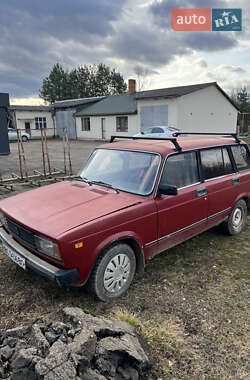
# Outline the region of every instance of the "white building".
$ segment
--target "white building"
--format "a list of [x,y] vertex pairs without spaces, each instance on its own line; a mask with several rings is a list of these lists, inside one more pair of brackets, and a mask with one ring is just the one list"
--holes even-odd
[[66,131],[70,139],[77,139],[75,118],[73,116],[77,109],[77,107],[94,103],[105,98],[100,96],[98,97],[94,97],[74,99],[64,100],[60,101],[56,101],[52,106],[52,112],[55,119],[56,129],[56,136],[62,136],[64,131]]
[[130,136],[142,131],[151,126],[167,125],[175,127],[180,130],[186,132],[235,133],[236,131],[238,108],[233,103],[227,94],[220,88],[216,82],[193,85],[137,92],[135,90],[135,80],[129,80],[129,89],[128,93],[114,96],[109,96],[101,100],[96,103],[77,108],[77,112],[75,113],[77,138],[82,139],[109,139],[111,135],[126,135]]
[[47,137],[51,137],[55,135],[55,130],[52,116],[51,107],[49,106],[33,106],[11,105],[10,110],[12,117],[13,127],[23,130],[30,134],[32,138],[37,138],[41,137],[41,128],[46,128],[46,133]]

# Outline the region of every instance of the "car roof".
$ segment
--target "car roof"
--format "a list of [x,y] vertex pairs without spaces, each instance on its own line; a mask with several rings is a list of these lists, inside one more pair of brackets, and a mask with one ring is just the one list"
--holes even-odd
[[[116,140],[111,143],[104,144],[99,146],[99,148],[112,149],[120,149],[151,152],[158,153],[164,156],[168,154],[173,153],[177,151],[173,143],[167,139],[165,140],[145,138],[146,139]],[[225,145],[235,145],[236,143],[235,139],[230,137],[210,137],[206,136],[198,137],[187,137],[179,137],[172,140],[176,140],[183,151],[212,147],[220,146]]]

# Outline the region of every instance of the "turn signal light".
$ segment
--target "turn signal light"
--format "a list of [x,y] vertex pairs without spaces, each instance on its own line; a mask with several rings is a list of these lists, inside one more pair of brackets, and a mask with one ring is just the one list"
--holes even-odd
[[76,249],[84,247],[83,246],[83,242],[78,242],[77,244],[76,242],[74,246]]

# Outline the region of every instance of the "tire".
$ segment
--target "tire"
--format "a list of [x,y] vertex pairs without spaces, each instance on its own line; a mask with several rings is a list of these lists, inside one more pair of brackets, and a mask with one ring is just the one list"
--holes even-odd
[[100,300],[106,302],[119,297],[128,289],[134,277],[136,266],[136,260],[134,252],[131,247],[123,243],[118,243],[105,250],[101,256],[97,260],[88,282],[88,288],[93,295]]
[[246,202],[242,199],[237,202],[227,220],[227,221],[223,222],[222,225],[224,232],[230,235],[235,235],[240,234],[243,229],[245,228],[247,219],[247,207]]
[[28,137],[26,136],[22,136],[22,140],[23,142],[27,142],[28,141]]

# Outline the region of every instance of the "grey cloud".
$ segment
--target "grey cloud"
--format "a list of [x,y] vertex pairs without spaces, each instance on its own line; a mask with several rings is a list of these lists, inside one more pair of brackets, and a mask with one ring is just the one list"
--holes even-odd
[[132,24],[127,27],[119,30],[119,31],[110,42],[110,47],[116,56],[129,60],[135,63],[141,62],[140,63],[148,65],[151,69],[168,64],[174,56],[179,54],[186,55],[190,53],[189,49],[178,42],[174,36],[169,33],[158,31],[144,25]]
[[[23,0],[10,0],[1,2],[0,25],[0,55],[1,59],[0,72],[1,85],[14,90],[12,96],[18,96],[23,84],[23,94],[38,92],[43,79],[48,73],[54,63],[59,62],[70,67],[86,63],[93,58],[98,61],[105,59],[105,52],[100,48],[107,37],[113,33],[113,28],[111,22],[119,18],[122,12],[123,0],[45,0],[41,1]],[[6,78],[8,73],[6,66],[14,74]]]
[[220,65],[220,69],[223,71],[227,71],[228,72],[241,74],[243,73],[247,73],[245,72],[247,71],[242,68],[238,66],[232,66],[226,65],[222,65],[221,67]]
[[116,20],[120,15],[124,1],[120,0],[113,1],[109,0],[54,0],[35,1],[29,0],[9,0],[1,5],[0,22],[1,26],[8,25],[11,19],[15,27],[12,31],[15,35],[15,31],[30,30],[36,35],[37,32],[56,36],[59,39],[69,39],[73,37],[79,40],[83,37],[82,33],[89,33],[97,35],[106,35],[113,30],[110,21]]
[[204,59],[200,59],[195,63],[201,68],[206,68],[208,66],[205,60]]
[[236,46],[238,42],[233,34],[227,32],[227,34],[223,34],[220,32],[187,32],[189,33],[183,32],[185,33],[182,40],[182,44],[189,47],[194,50],[199,51],[210,51],[210,52],[223,50],[230,49]]

